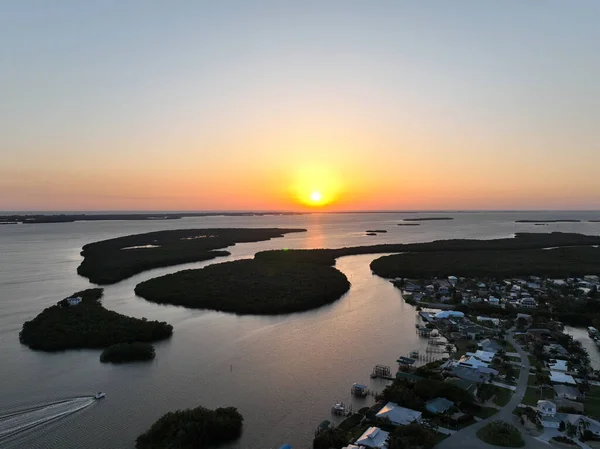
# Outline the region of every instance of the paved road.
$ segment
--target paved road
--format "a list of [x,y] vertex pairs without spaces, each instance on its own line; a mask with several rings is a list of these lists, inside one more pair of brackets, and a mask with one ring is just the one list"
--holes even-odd
[[[490,418],[484,419],[474,424],[455,433],[437,445],[436,449],[470,449],[493,448],[497,447],[485,443],[476,436],[476,432],[490,422],[500,420],[510,423],[514,422],[515,417],[512,413],[515,408],[520,404],[525,393],[526,392],[530,366],[528,358],[525,353],[514,339],[512,331],[507,334],[506,339],[515,347],[522,360],[523,368],[520,373],[518,384],[512,397],[506,406],[500,408],[498,412]],[[526,449],[548,449],[548,444],[538,440],[522,432]]]

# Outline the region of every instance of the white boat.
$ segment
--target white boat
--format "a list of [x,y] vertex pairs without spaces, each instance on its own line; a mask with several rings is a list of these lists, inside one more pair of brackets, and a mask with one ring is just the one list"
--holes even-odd
[[96,400],[104,398],[106,395],[107,394],[103,392],[99,392],[94,396],[94,400],[95,398]]

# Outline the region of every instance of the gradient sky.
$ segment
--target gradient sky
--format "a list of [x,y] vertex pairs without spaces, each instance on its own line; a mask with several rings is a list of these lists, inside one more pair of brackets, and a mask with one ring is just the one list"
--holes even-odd
[[392,0],[154,1],[13,0],[0,3],[0,210],[293,210],[316,189],[331,203],[326,210],[473,209],[600,209],[600,0],[409,1]]

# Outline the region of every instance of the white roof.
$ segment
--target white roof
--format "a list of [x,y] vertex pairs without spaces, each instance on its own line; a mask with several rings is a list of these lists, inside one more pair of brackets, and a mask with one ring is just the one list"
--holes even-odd
[[537,407],[540,408],[551,408],[556,409],[556,405],[552,402],[547,400],[538,400],[537,403]]
[[549,363],[548,366],[552,371],[560,371],[564,372],[568,371],[567,365],[567,361],[565,360],[555,360],[554,363]]
[[495,355],[495,353],[481,350],[477,350],[474,354],[469,352],[465,354],[470,355],[471,355],[484,362],[488,362],[488,363],[492,361]]
[[567,384],[575,385],[576,383],[573,377],[562,372],[555,371],[551,371],[550,376],[551,382]]
[[457,318],[464,318],[464,314],[465,313],[457,311],[447,310],[446,311],[442,311],[435,314],[435,319],[439,319],[452,318],[450,317]]
[[489,367],[489,364],[478,359],[473,356],[469,355],[464,355],[459,359],[459,363],[460,365],[469,367],[474,368],[485,367],[485,368]]
[[356,445],[364,446],[374,448],[386,448],[386,441],[389,435],[389,433],[380,429],[376,427],[370,427],[355,441]]
[[388,402],[376,415],[377,418],[389,418],[393,424],[400,424],[405,425],[411,423],[411,422],[420,420],[421,416],[421,412],[420,412],[400,406],[393,402]]

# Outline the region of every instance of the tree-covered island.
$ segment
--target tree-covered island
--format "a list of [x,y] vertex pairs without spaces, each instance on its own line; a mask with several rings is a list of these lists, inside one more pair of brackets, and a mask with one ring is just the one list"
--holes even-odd
[[162,449],[166,448],[189,449],[202,449],[215,447],[228,442],[234,441],[240,437],[243,423],[243,416],[233,407],[219,408],[212,410],[202,407],[192,409],[180,410],[166,414],[153,424],[149,430],[136,439],[136,449]]
[[25,322],[19,336],[21,342],[34,350],[55,351],[70,349],[88,348],[93,349],[105,348],[119,343],[150,342],[162,340],[171,337],[174,328],[165,322],[151,321],[130,317],[105,309],[99,301],[104,290],[100,288],[94,288],[78,292],[60,301],[55,305],[45,309],[31,321]]
[[304,229],[259,228],[245,229],[229,228],[225,229],[193,229],[171,230],[132,235],[91,243],[84,246],[81,254],[84,258],[77,270],[80,275],[99,285],[112,284],[147,270],[180,264],[203,261],[231,254],[221,249],[240,243],[263,241],[278,237],[283,237],[286,233],[305,232]]

